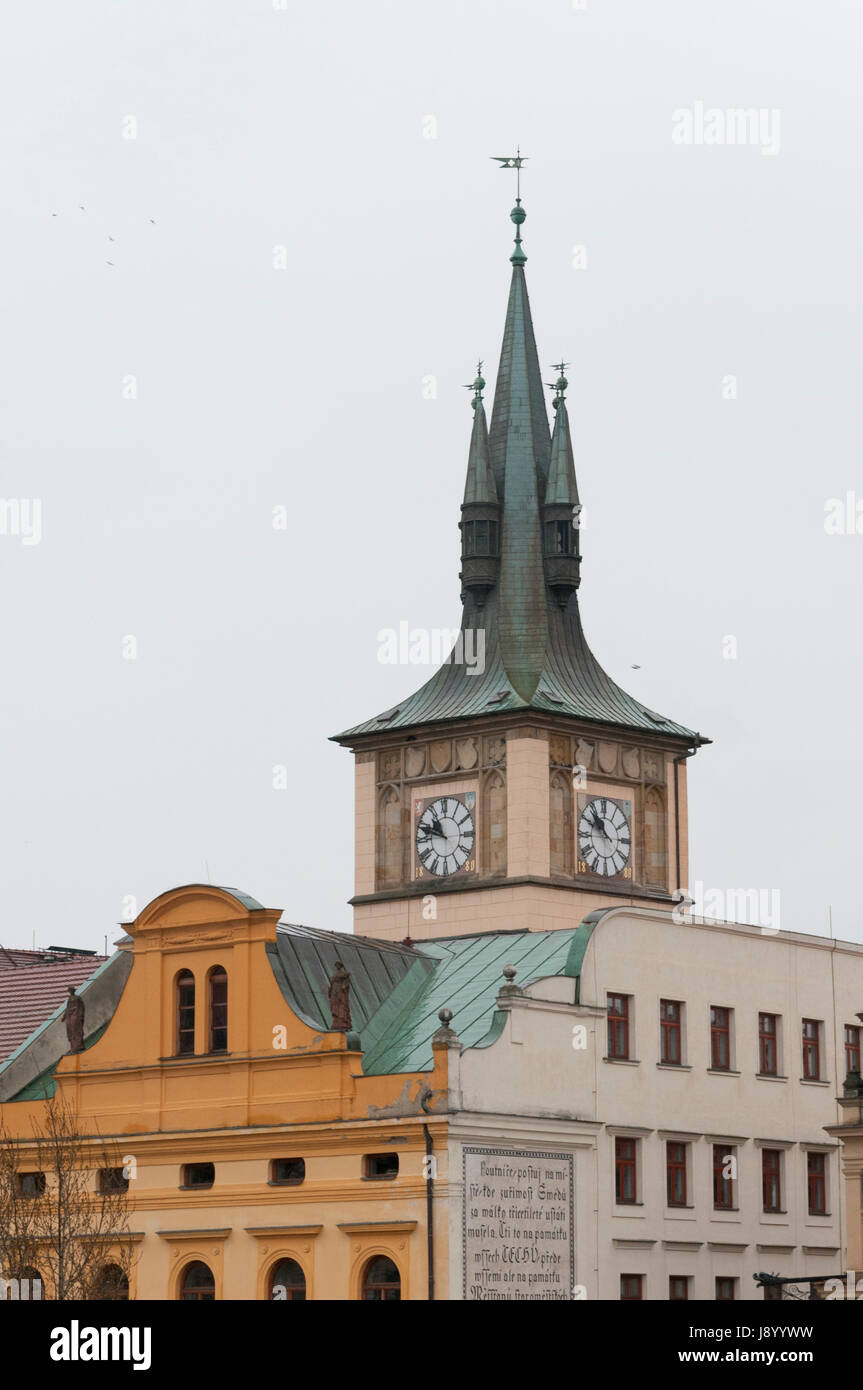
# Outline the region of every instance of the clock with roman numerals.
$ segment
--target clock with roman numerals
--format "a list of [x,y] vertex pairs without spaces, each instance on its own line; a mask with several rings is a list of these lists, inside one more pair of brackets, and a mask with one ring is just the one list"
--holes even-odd
[[610,878],[620,876],[631,877],[630,859],[631,853],[630,803],[602,796],[592,798],[583,805],[578,823],[578,848],[579,870]]
[[416,804],[417,816],[415,834],[416,851],[419,864],[417,876],[421,877],[426,873],[436,877],[445,877],[462,870],[469,871],[475,869],[475,828],[473,814],[475,803],[475,793],[466,793],[459,796],[445,796]]

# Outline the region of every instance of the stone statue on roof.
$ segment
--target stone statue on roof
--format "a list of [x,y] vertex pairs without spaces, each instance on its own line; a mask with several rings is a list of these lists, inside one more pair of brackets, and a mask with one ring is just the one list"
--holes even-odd
[[85,1010],[84,1001],[76,994],[75,987],[71,985],[67,988],[69,996],[63,1016],[65,1022],[70,1054],[84,1051],[84,1032]]
[[328,995],[332,1019],[331,1028],[336,1031],[347,1032],[351,1030],[350,994],[350,974],[345,969],[342,962],[338,960],[335,963],[335,969],[328,986]]

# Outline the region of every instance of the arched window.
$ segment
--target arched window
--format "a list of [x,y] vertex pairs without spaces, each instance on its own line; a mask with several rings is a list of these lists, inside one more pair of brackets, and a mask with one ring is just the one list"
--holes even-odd
[[223,966],[217,965],[210,970],[208,976],[209,1004],[209,1049],[211,1053],[228,1051],[228,978]]
[[109,1263],[102,1267],[97,1277],[95,1298],[102,1301],[124,1301],[129,1299],[129,1281],[127,1275],[119,1265]]
[[215,1284],[212,1272],[207,1265],[200,1261],[194,1261],[187,1266],[183,1273],[180,1289],[179,1301],[215,1301]]
[[306,1301],[306,1280],[302,1269],[297,1261],[287,1257],[274,1266],[270,1276],[269,1291],[271,1299],[278,1301]]
[[176,979],[176,1014],[177,1024],[176,1055],[186,1055],[193,1054],[195,1049],[195,978],[189,970],[182,970]]
[[401,1282],[399,1272],[395,1264],[387,1257],[379,1256],[369,1261],[363,1273],[361,1297],[363,1301],[400,1301]]

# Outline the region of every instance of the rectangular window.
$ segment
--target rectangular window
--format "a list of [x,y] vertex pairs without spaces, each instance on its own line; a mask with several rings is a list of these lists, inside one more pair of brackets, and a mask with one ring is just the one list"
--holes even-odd
[[715,1296],[717,1301],[735,1301],[735,1289],[736,1279],[732,1277],[717,1277],[715,1281]]
[[682,1060],[681,1031],[681,1022],[682,1006],[679,1001],[660,1000],[660,1009],[661,1049],[660,1051],[661,1061],[667,1064],[680,1064]]
[[620,1274],[620,1301],[639,1301],[643,1299],[643,1284],[644,1276],[639,1274]]
[[37,1198],[43,1196],[46,1190],[46,1176],[44,1172],[37,1171],[18,1173],[17,1180],[17,1187],[18,1195],[27,1198]]
[[805,1018],[802,1022],[803,1072],[804,1079],[813,1080],[820,1080],[820,1049],[819,1042],[820,1026],[819,1021]]
[[98,1178],[98,1191],[103,1194],[109,1194],[128,1191],[129,1187],[129,1180],[122,1167],[100,1168]]
[[773,1076],[778,1075],[777,1016],[772,1014],[759,1013],[759,1074]]
[[363,1161],[363,1176],[368,1179],[391,1180],[397,1177],[399,1170],[399,1155],[394,1153],[365,1154]]
[[710,1012],[711,1038],[711,1067],[715,1070],[729,1070],[731,1065],[730,1056],[730,1009],[723,1007],[712,1006]]
[[271,1166],[271,1183],[281,1185],[298,1185],[305,1180],[305,1162],[303,1158],[273,1159]]
[[608,1057],[617,1060],[630,1060],[630,1026],[629,1012],[630,996],[619,994],[608,994],[607,999],[608,1027]]
[[772,1149],[763,1149],[762,1154],[762,1183],[763,1211],[769,1213],[776,1213],[782,1211],[781,1196],[781,1151]]
[[636,1140],[617,1137],[615,1141],[615,1195],[617,1204],[634,1204],[637,1199],[636,1160]]
[[826,1154],[809,1152],[807,1157],[808,1208],[811,1215],[826,1215]]
[[666,1146],[667,1200],[668,1207],[686,1207],[687,1201],[686,1144],[678,1142],[668,1142]]
[[714,1210],[734,1210],[734,1179],[736,1175],[736,1158],[732,1146],[715,1144],[713,1148],[713,1200]]
[[861,1051],[860,1046],[861,1029],[857,1026],[846,1025],[844,1031],[846,1073],[852,1071],[860,1072]]
[[214,1165],[210,1163],[191,1163],[183,1166],[183,1186],[187,1188],[203,1189],[212,1187],[214,1182]]
[[689,1282],[689,1276],[670,1276],[669,1281],[669,1301],[684,1301],[688,1300]]
[[782,1285],[778,1284],[768,1284],[764,1286],[764,1301],[782,1301]]

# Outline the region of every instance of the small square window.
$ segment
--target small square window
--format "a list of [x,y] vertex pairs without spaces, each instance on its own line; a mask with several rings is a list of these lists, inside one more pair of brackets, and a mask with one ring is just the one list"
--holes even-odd
[[187,1188],[203,1189],[213,1187],[215,1172],[213,1163],[194,1163],[183,1165],[183,1186]]
[[300,1185],[304,1180],[306,1175],[305,1162],[303,1158],[286,1158],[273,1160],[271,1166],[271,1183],[281,1185]]
[[368,1179],[384,1180],[397,1178],[399,1170],[399,1155],[394,1153],[384,1153],[382,1154],[369,1154],[364,1156],[363,1165],[363,1176]]

